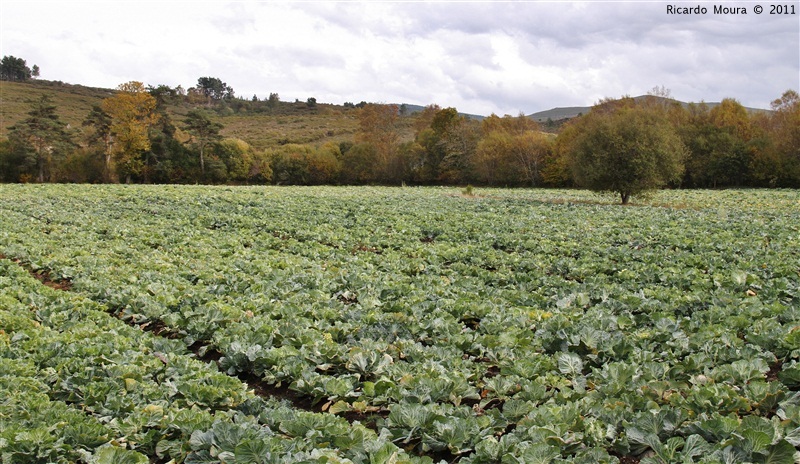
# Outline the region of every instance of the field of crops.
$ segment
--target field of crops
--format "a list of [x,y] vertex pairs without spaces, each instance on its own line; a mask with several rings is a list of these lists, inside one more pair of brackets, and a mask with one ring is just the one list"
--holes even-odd
[[664,191],[643,204],[624,207],[584,191],[478,189],[477,196],[464,196],[459,189],[412,188],[0,185],[0,454],[4,463],[456,463],[800,463],[800,252],[800,191]]

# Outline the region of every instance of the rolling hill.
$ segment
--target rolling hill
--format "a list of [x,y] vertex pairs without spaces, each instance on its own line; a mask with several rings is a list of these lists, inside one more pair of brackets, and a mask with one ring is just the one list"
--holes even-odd
[[[578,106],[576,107],[559,107],[530,114],[527,116],[538,122],[557,121],[573,118],[589,112],[592,106]],[[678,103],[685,108],[689,107],[690,103],[680,101],[672,99],[664,99],[661,97],[656,97],[669,101]],[[702,102],[710,109],[718,106],[721,102]],[[765,112],[770,110],[745,107],[748,112]],[[648,97],[644,94],[633,98],[638,101]]]
[[[352,140],[358,129],[357,108],[321,103],[310,107],[306,102],[280,102],[277,106],[269,107],[266,102],[255,102],[236,99],[229,102],[224,102],[208,109],[209,115],[224,126],[222,135],[244,140],[258,149],[291,143],[310,144],[338,143]],[[7,136],[9,128],[25,117],[30,106],[29,102],[45,94],[50,95],[61,119],[67,123],[71,129],[81,133],[84,129],[82,122],[93,107],[114,94],[115,90],[89,87],[64,83],[59,81],[34,80],[23,83],[0,81],[0,137]],[[560,107],[533,113],[527,116],[545,125],[542,129],[557,133],[560,123],[588,112],[592,106],[576,106],[572,107]],[[206,106],[201,103],[192,103],[179,99],[166,104],[166,113],[178,127],[190,109]],[[413,140],[413,115],[425,108],[421,105],[404,103],[407,116],[400,119],[400,141]],[[459,113],[471,119],[482,120],[484,115]],[[768,111],[762,109],[746,108],[751,112]],[[707,106],[713,108],[719,102],[708,102]],[[685,107],[690,103],[678,102]]]

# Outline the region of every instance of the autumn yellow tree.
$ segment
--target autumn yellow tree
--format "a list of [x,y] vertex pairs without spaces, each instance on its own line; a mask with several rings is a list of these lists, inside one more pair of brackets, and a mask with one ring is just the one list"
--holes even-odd
[[117,174],[125,177],[126,182],[130,182],[131,176],[140,174],[145,166],[141,155],[150,149],[149,128],[158,122],[160,116],[156,112],[157,100],[149,93],[142,82],[133,81],[119,85],[117,94],[102,101],[102,109],[111,119],[110,131],[112,135],[112,142],[109,149]]
[[787,90],[780,98],[773,101],[771,105],[774,112],[772,118],[772,129],[771,133],[776,149],[781,160],[782,172],[782,185],[800,187],[800,94],[793,90]]
[[375,159],[372,168],[373,176],[383,182],[389,181],[396,177],[391,171],[392,162],[397,153],[399,136],[397,126],[399,114],[397,105],[368,104],[359,111],[359,132],[356,137],[356,142],[368,144],[374,148]]
[[473,165],[481,180],[489,183],[539,185],[541,181],[541,172],[546,158],[551,148],[551,143],[540,130],[537,123],[523,114],[516,117],[506,116],[501,118],[493,114],[482,121],[484,137],[479,143],[473,159]]

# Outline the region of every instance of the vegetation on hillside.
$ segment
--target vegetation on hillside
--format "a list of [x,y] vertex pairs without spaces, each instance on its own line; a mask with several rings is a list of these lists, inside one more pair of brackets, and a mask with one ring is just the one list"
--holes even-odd
[[[195,87],[146,86],[138,82],[125,83],[112,91],[36,81],[3,83],[3,124],[0,142],[0,182],[264,183],[287,184],[463,184],[502,186],[581,186],[618,193],[622,200],[658,187],[800,187],[800,95],[790,89],[773,103],[773,112],[750,113],[733,98],[710,109],[703,104],[686,106],[658,95],[641,99],[626,98],[602,100],[586,114],[559,125],[559,134],[547,134],[535,121],[525,116],[490,116],[479,121],[461,114],[455,109],[431,105],[411,114],[395,105],[359,103],[340,106],[318,103],[313,96],[304,101],[282,102],[276,92],[264,100],[235,97],[234,90],[219,78],[201,77]],[[63,128],[68,139],[54,133],[39,139],[57,138],[65,143],[38,145],[26,133],[30,117],[45,94],[53,107],[54,125]]]

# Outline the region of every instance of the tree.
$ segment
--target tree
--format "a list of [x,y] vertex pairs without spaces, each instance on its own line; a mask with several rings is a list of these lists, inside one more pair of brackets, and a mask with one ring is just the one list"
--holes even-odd
[[9,140],[19,151],[24,165],[34,168],[38,182],[55,179],[55,168],[61,160],[65,159],[67,151],[75,146],[68,132],[66,123],[62,122],[56,112],[56,107],[52,103],[52,97],[43,94],[39,99],[31,102],[31,108],[26,118],[9,129]]
[[545,157],[541,171],[542,180],[545,185],[552,186],[564,187],[573,185],[573,178],[569,161],[569,154],[572,143],[578,132],[573,122],[567,122],[551,146]]
[[201,175],[205,176],[204,152],[209,145],[218,141],[221,139],[220,131],[223,127],[221,124],[210,120],[204,113],[198,110],[191,110],[184,121],[186,131],[190,134],[192,143],[198,148],[201,171]]
[[482,125],[484,136],[478,146],[473,163],[483,180],[490,183],[511,184],[526,184],[530,186],[537,186],[541,181],[541,171],[545,160],[551,148],[550,143],[544,134],[540,131],[537,123],[523,114],[516,117],[506,116],[500,118],[493,114],[483,120]]
[[580,130],[573,142],[570,153],[572,171],[578,185],[600,192],[612,192],[619,194],[622,204],[627,204],[631,197],[678,181],[683,171],[683,165],[686,149],[663,112],[650,108],[615,102],[607,102],[594,107],[591,112],[580,121]]
[[273,109],[277,107],[280,102],[280,98],[278,93],[270,93],[269,97],[267,100],[267,107],[271,109]]
[[[11,81],[26,81],[32,77],[34,73],[27,65],[24,59],[8,55],[3,57],[0,61],[0,80]],[[34,65],[35,75],[39,76],[39,70],[38,66]]]
[[780,98],[773,101],[771,105],[774,112],[772,116],[771,133],[778,156],[781,160],[781,183],[787,186],[800,187],[800,94],[793,90],[787,90]]
[[165,84],[161,84],[157,86],[148,86],[146,91],[156,99],[158,108],[163,108],[167,103],[176,101],[181,94],[182,90],[180,86],[172,88]]
[[100,105],[94,105],[92,109],[82,123],[85,126],[93,128],[93,132],[89,134],[88,138],[89,146],[95,148],[96,152],[102,156],[103,162],[103,180],[106,182],[111,182],[113,178],[111,154],[112,140],[111,126],[112,122],[111,118],[103,109]]
[[686,180],[689,185],[697,187],[713,187],[750,184],[752,176],[752,156],[762,141],[756,141],[751,146],[752,132],[750,118],[745,108],[733,99],[727,98],[711,110],[705,104],[690,106],[685,121],[680,123],[680,134],[688,151],[686,163]]
[[375,156],[372,167],[373,177],[380,181],[401,181],[397,173],[391,171],[392,162],[396,155],[399,136],[397,127],[399,115],[397,105],[368,104],[358,111],[359,130],[355,138],[357,143],[369,144],[374,148]]
[[377,150],[374,145],[367,143],[358,143],[349,148],[347,151],[341,154],[341,181],[346,184],[367,184],[376,181],[375,165],[377,164],[378,156]]
[[103,100],[101,108],[111,119],[110,131],[113,138],[111,149],[111,157],[117,171],[126,177],[126,182],[130,182],[131,176],[141,174],[145,164],[140,156],[151,148],[148,130],[159,121],[159,116],[156,112],[157,102],[155,98],[149,94],[141,82],[133,81],[119,85],[117,94]]
[[477,149],[471,160],[478,181],[490,185],[506,185],[515,183],[516,172],[513,168],[509,155],[511,151],[512,135],[502,131],[491,131],[482,138],[478,144]]
[[233,89],[220,79],[212,77],[199,77],[196,91],[206,97],[208,105],[210,107],[213,101],[220,101],[220,100],[233,98],[234,94]]
[[[424,148],[423,157],[415,167],[418,181],[428,183],[442,181],[449,177],[449,167],[461,164],[460,161],[452,158],[455,154],[451,149],[458,130],[458,126],[463,123],[463,119],[454,107],[442,109],[437,106],[433,105],[425,108],[419,115],[415,125],[416,135],[415,141]],[[450,158],[442,165],[450,152]]]

